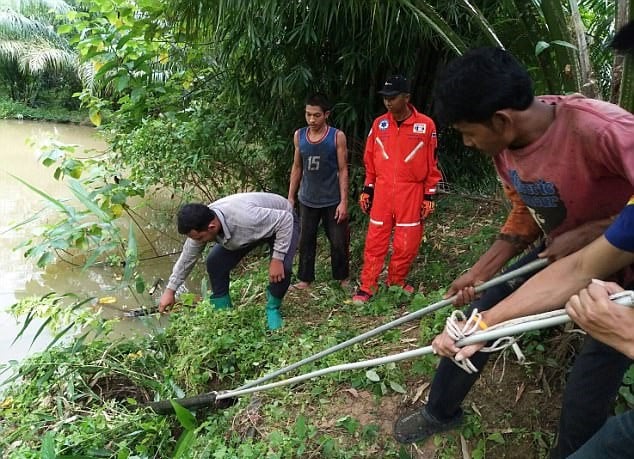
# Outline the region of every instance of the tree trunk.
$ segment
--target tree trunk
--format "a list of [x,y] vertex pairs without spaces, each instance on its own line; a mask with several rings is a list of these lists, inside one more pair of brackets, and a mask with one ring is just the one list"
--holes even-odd
[[[173,400],[183,407],[189,409],[205,408],[212,409],[225,409],[237,403],[237,398],[227,398],[220,400],[216,400],[217,392],[209,392],[186,398],[175,399]],[[170,400],[163,400],[145,404],[144,407],[148,407],[158,414],[170,414],[174,413],[174,408]]]
[[[563,92],[579,92],[581,88],[581,80],[578,59],[574,50],[562,46],[554,45],[555,62],[561,79]],[[567,20],[567,14],[560,0],[542,0],[541,7],[545,21],[548,27],[549,34],[546,40],[550,42],[554,40],[561,40],[570,43],[574,42]]]
[[571,15],[571,23],[576,40],[575,44],[578,50],[580,69],[580,87],[582,94],[588,97],[595,98],[601,98],[596,79],[593,73],[590,58],[585,32],[585,28],[580,14],[577,0],[569,0]]
[[[618,88],[618,104],[625,109],[634,113],[634,49],[624,55],[626,57],[620,56],[615,57],[614,78],[621,78],[617,85],[612,86]],[[634,15],[634,0],[618,0],[616,6],[616,30],[618,30],[624,25],[631,20]],[[617,59],[619,62],[619,66],[617,69]]]

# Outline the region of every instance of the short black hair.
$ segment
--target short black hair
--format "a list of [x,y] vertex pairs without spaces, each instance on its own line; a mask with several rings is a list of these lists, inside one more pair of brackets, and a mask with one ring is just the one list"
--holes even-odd
[[435,113],[440,123],[451,124],[462,122],[481,123],[490,120],[496,111],[504,109],[526,110],[534,100],[533,83],[526,69],[509,52],[500,48],[488,47],[474,49],[449,62],[437,78],[434,95],[435,105]]
[[177,221],[178,233],[186,235],[192,230],[201,231],[206,230],[210,222],[216,218],[216,213],[207,206],[201,203],[190,203],[182,206],[179,210],[177,216]]
[[324,113],[331,110],[332,106],[326,95],[322,93],[313,93],[307,97],[305,101],[305,105],[318,106],[321,108]]
[[634,53],[634,19],[620,29],[616,34],[610,44],[611,47],[619,51],[628,52]]

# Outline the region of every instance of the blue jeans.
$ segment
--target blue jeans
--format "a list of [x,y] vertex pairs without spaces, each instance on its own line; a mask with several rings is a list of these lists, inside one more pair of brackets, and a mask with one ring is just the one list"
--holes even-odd
[[[271,254],[273,251],[274,237],[264,240],[258,241],[237,250],[229,250],[217,244],[211,249],[206,261],[206,266],[210,281],[213,297],[221,297],[229,294],[230,277],[230,273],[240,261],[245,256],[256,247],[265,243],[269,245]],[[299,221],[296,215],[294,215],[293,233],[291,243],[283,261],[285,277],[281,282],[269,283],[268,289],[271,295],[277,298],[283,298],[290,284],[291,280],[293,259],[297,248],[299,237]]]
[[620,415],[609,418],[599,431],[595,434],[579,449],[574,453],[567,458],[569,459],[594,459],[598,458],[607,459],[624,459],[634,457],[634,409]]

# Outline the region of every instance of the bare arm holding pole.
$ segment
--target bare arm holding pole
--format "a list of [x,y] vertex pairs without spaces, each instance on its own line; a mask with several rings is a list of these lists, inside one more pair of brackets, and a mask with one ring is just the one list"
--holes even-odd
[[[610,244],[604,235],[582,249],[564,258],[560,259],[529,279],[515,292],[487,311],[482,312],[482,319],[489,326],[505,322],[517,317],[522,317],[552,310],[562,306],[571,296],[589,284],[594,277],[601,278],[610,275],[634,262],[634,253],[621,250]],[[459,356],[464,359],[470,357],[481,348],[482,344],[459,349],[455,346],[453,341],[446,333],[442,333],[434,340],[433,345],[439,354],[448,357]]]

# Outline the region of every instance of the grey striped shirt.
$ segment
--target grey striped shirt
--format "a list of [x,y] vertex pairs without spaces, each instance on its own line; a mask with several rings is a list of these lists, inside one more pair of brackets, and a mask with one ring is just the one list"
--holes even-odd
[[[293,225],[294,221],[293,210],[287,199],[276,194],[260,192],[232,194],[208,205],[216,214],[222,226],[222,232],[216,238],[216,242],[229,250],[236,250],[251,244],[270,238],[274,238],[272,258],[283,260],[289,248],[293,233]],[[180,256],[173,268],[167,287],[175,291],[185,280],[190,273],[205,247],[206,243],[187,238]]]

